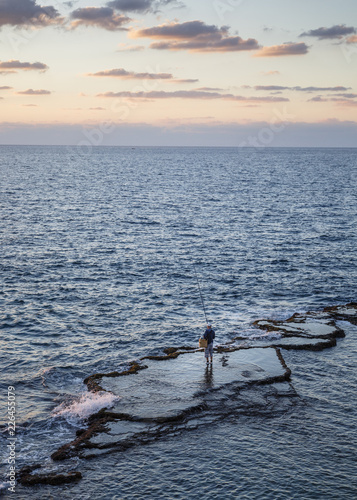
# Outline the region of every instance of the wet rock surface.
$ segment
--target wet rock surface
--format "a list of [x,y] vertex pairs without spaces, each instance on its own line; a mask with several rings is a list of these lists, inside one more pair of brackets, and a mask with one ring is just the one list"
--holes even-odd
[[[259,320],[254,323],[255,328],[275,334],[269,339],[246,340],[238,345],[236,340],[227,345],[215,347],[214,363],[206,366],[202,350],[191,347],[166,348],[160,356],[147,356],[130,364],[127,370],[121,372],[97,373],[86,378],[84,382],[91,392],[114,393],[118,398],[110,410],[104,408],[87,419],[85,428],[78,431],[75,439],[61,447],[50,456],[55,463],[74,457],[92,459],[104,454],[124,451],[132,447],[175,436],[228,417],[261,414],[271,415],[273,411],[285,412],[292,408],[300,399],[290,381],[291,371],[285,362],[282,351],[286,349],[305,350],[321,350],[336,345],[336,339],[344,337],[344,332],[335,322],[341,320],[357,324],[357,303],[351,303],[343,306],[326,307],[323,311],[295,314],[285,321]],[[35,484],[62,484],[80,479],[80,473],[72,471],[59,474],[41,472],[41,466],[37,465],[23,469],[20,475],[21,484],[31,486]]]
[[348,321],[353,324],[357,326],[357,303],[352,302],[343,306],[332,306],[324,308],[324,312],[327,313],[336,320],[341,320]]
[[106,390],[100,386],[99,381],[104,377],[117,377],[136,374],[140,370],[147,368],[145,365],[142,365],[135,361],[130,363],[130,367],[126,370],[121,372],[115,371],[109,373],[103,374],[105,373],[97,373],[90,376],[85,379],[84,382],[87,386],[90,391],[93,392],[105,391]]
[[52,486],[71,483],[77,481],[82,478],[82,474],[78,471],[74,471],[63,473],[55,473],[51,472],[45,473],[43,472],[39,474],[32,474],[32,472],[41,468],[41,464],[36,464],[36,465],[24,467],[24,468],[20,470],[18,479],[20,483],[24,486],[32,486],[41,484],[54,485]]
[[[345,335],[344,331],[336,325],[336,321],[348,321],[353,324],[357,324],[357,303],[352,303],[342,306],[337,306],[327,307],[322,311],[315,312],[315,311],[302,314],[296,313],[288,319],[284,321],[270,320],[258,320],[253,323],[255,327],[268,332],[276,333],[278,338],[268,341],[263,341],[263,344],[269,343],[269,345],[285,349],[308,350],[321,350],[326,348],[336,346],[336,338],[343,338]],[[261,340],[257,345],[262,345]]]
[[[104,409],[89,418],[87,430],[81,430],[73,441],[64,445],[51,456],[54,461],[61,461],[71,457],[90,458],[112,451],[123,451],[132,446],[149,442],[184,429],[194,418],[197,422],[206,420],[214,407],[216,416],[221,415],[224,408],[224,400],[235,398],[241,389],[250,385],[259,385],[287,381],[290,376],[290,370],[285,364],[280,351],[274,348],[238,349],[215,357],[214,365],[207,365],[201,351],[175,351],[183,356],[179,358],[155,357],[155,359],[146,359],[146,370],[136,370],[132,377],[101,375],[100,384],[104,391],[109,391],[120,397],[111,411]],[[225,395],[222,403],[221,390],[231,386],[232,393],[230,398]],[[228,404],[226,410],[231,411]]]
[[258,349],[251,350],[239,350],[227,353],[223,358],[218,356],[214,361],[214,366],[209,365],[209,377],[205,371],[205,360],[202,352],[187,353],[178,359],[158,361],[152,360],[147,361],[148,369],[139,373],[134,377],[120,377],[114,379],[103,377],[101,384],[106,390],[118,395],[119,399],[114,409],[126,413],[130,413],[134,418],[138,418],[148,421],[154,421],[159,418],[173,417],[197,404],[200,400],[198,394],[202,393],[207,390],[216,390],[227,384],[235,382],[261,382],[271,378],[278,379],[286,376],[285,371],[274,349]]

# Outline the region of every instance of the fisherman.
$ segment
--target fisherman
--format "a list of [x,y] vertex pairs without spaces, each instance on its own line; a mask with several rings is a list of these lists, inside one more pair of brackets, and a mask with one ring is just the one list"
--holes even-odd
[[212,328],[210,324],[209,323],[203,337],[207,340],[207,347],[205,348],[205,352],[204,354],[206,359],[207,365],[209,362],[208,358],[210,357],[210,361],[212,364],[213,360],[213,340],[215,337],[215,332]]

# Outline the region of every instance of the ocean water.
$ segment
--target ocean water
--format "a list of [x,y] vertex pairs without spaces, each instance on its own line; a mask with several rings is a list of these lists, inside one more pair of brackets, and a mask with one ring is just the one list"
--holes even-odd
[[[287,319],[291,315],[356,300],[357,149],[126,148],[95,148],[87,154],[74,148],[0,146],[0,345],[1,435],[2,459],[7,460],[7,386],[15,386],[17,410],[17,468],[36,463],[49,464],[52,451],[72,440],[87,416],[113,403],[112,394],[90,394],[82,381],[92,373],[126,369],[129,362],[147,355],[161,354],[164,347],[185,345],[194,346],[206,323],[194,274],[197,269],[208,317],[216,329],[217,343],[224,344],[236,336],[249,337],[258,335],[251,322],[261,318]],[[145,445],[91,460],[73,459],[71,467],[83,473],[83,479],[76,484],[27,488],[17,485],[15,494],[6,493],[6,461],[1,470],[0,493],[18,498],[191,499],[201,498],[278,499],[353,499],[357,497],[356,436],[357,413],[356,388],[357,327],[341,321],[347,336],[334,347],[320,352],[282,351],[283,357],[292,372],[290,398],[279,397],[278,387],[250,388],[249,399],[257,404],[219,413],[200,432],[187,428]]]

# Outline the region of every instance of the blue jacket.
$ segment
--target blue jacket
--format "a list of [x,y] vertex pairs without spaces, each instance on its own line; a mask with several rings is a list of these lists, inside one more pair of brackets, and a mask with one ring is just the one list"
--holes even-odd
[[215,332],[214,330],[210,328],[211,329],[206,329],[205,334],[204,332],[204,337],[207,341],[208,344],[214,343],[213,342],[214,337],[215,339]]

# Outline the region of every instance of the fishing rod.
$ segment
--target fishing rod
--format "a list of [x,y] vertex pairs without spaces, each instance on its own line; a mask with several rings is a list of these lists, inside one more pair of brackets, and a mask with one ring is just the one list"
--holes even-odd
[[195,273],[198,287],[201,299],[202,304],[205,317],[206,321],[207,326],[208,324],[208,322],[205,307],[203,298],[200,285],[199,283],[198,276],[195,265],[193,263],[193,266]]

